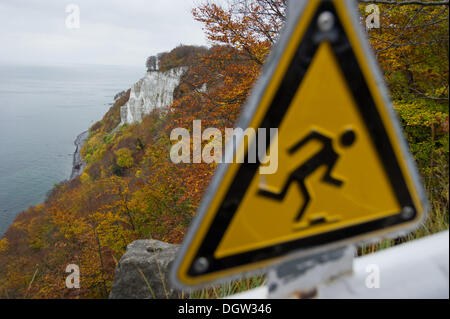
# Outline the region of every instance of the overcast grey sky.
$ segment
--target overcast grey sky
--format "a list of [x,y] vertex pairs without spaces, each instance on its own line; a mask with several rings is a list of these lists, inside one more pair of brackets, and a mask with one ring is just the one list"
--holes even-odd
[[[0,63],[41,64],[72,64],[77,63],[127,65],[143,65],[147,56],[172,49],[180,43],[202,45],[207,43],[200,23],[194,21],[191,12],[195,0],[71,0],[67,1],[55,0],[0,0]],[[66,28],[66,21],[72,12],[66,14],[66,6],[73,3],[80,8],[80,28]],[[196,0],[195,4],[202,1]]]

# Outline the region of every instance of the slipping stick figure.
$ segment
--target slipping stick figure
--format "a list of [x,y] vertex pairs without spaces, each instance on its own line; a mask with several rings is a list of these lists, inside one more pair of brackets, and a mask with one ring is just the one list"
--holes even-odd
[[[258,194],[275,199],[279,201],[283,200],[290,186],[293,182],[297,182],[304,197],[304,202],[295,220],[295,221],[299,221],[306,209],[310,200],[310,196],[308,190],[305,185],[305,179],[309,176],[321,166],[326,165],[327,169],[321,180],[337,187],[340,187],[343,183],[342,181],[332,177],[331,174],[334,167],[339,156],[333,148],[332,139],[315,131],[313,131],[303,139],[289,149],[287,153],[292,154],[312,140],[316,140],[322,143],[323,146],[321,150],[291,173],[280,194],[265,190],[259,190]],[[350,147],[355,142],[356,136],[354,130],[346,130],[340,137],[340,143],[345,147]]]

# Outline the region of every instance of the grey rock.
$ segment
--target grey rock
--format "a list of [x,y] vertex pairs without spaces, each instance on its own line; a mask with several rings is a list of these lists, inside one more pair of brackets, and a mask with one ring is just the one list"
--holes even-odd
[[81,175],[86,165],[81,156],[81,150],[85,141],[88,137],[89,135],[89,131],[85,131],[80,134],[79,134],[74,142],[74,143],[76,147],[73,157],[73,163],[71,175],[69,180],[71,181],[72,180]]
[[178,294],[175,290],[171,288],[169,281],[169,271],[180,245],[175,245],[156,240],[137,240],[128,245],[125,255],[123,255],[115,272],[115,276],[109,297],[111,299],[152,299],[179,298]]

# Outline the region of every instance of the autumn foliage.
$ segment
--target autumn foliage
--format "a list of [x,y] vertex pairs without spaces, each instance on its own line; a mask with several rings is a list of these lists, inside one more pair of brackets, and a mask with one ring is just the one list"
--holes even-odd
[[[118,99],[105,116],[91,127],[89,137],[81,151],[87,166],[82,175],[71,182],[63,182],[53,189],[44,203],[20,213],[0,242],[0,297],[11,298],[103,298],[108,296],[117,263],[129,243],[136,239],[153,238],[174,243],[181,241],[214,172],[215,164],[175,164],[170,161],[169,152],[172,143],[169,139],[171,128],[182,127],[192,131],[192,120],[201,119],[203,127],[233,127],[270,51],[278,36],[286,19],[286,0],[235,0],[224,6],[207,2],[192,10],[194,18],[201,23],[211,44],[209,48],[182,45],[158,56],[159,70],[186,65],[187,70],[174,94],[174,103],[166,109],[155,110],[139,123],[120,126],[120,107],[128,101],[130,90]],[[448,216],[448,6],[427,7],[386,5],[380,7],[383,13],[382,28],[369,31],[369,38],[381,65],[414,154],[425,178],[432,198],[441,205]],[[69,264],[78,264],[81,272],[81,289],[69,290],[65,288],[65,267]],[[448,227],[447,216],[443,226]]]

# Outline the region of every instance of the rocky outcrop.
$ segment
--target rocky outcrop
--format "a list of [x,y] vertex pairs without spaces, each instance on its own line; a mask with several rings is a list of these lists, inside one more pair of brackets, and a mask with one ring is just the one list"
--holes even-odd
[[81,156],[81,149],[83,145],[83,144],[88,137],[89,135],[89,131],[85,131],[78,135],[74,143],[76,147],[73,157],[73,162],[72,171],[70,176],[70,180],[72,180],[78,176],[81,175],[85,166],[86,165]]
[[122,91],[118,93],[114,96],[114,102],[115,102],[120,98],[126,95],[126,90],[125,90],[123,91]]
[[173,103],[173,94],[175,89],[179,84],[182,76],[186,69],[186,67],[178,67],[164,72],[156,71],[151,71],[138,81],[131,87],[130,97],[127,103],[121,107],[120,115],[121,119],[120,125],[127,123],[140,122],[143,116],[150,113],[153,109],[157,108],[168,107]]
[[171,288],[169,281],[169,271],[178,250],[179,246],[170,244],[156,240],[136,240],[128,246],[126,252],[122,257],[116,270],[114,279],[109,298],[112,299],[155,299],[176,298],[180,296]]

